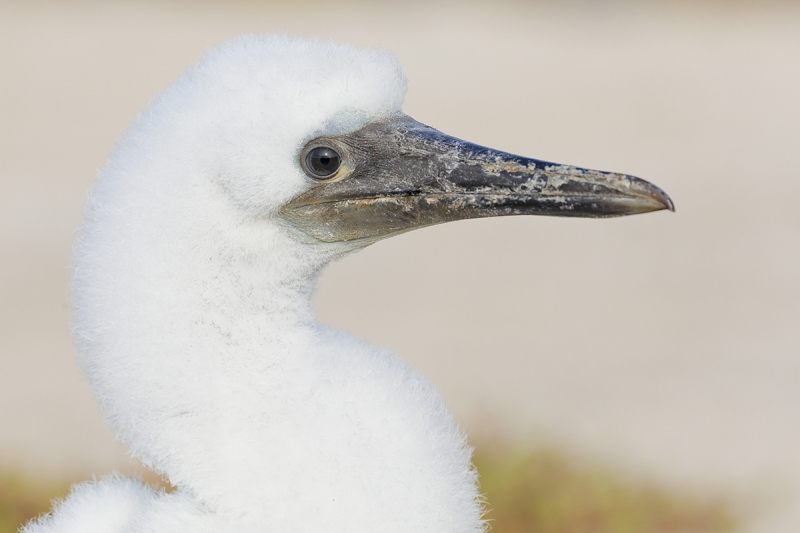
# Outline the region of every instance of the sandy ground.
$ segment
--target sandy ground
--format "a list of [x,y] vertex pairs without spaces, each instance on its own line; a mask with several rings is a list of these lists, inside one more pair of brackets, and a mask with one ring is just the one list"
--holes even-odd
[[87,188],[115,142],[138,110],[212,45],[245,32],[277,32],[334,39],[393,50],[405,66],[411,84],[405,108],[409,114],[444,131],[479,143],[548,160],[635,174],[657,183],[672,195],[679,211],[607,221],[528,218],[469,221],[415,232],[379,244],[330,267],[323,276],[315,302],[321,319],[396,350],[434,381],[469,432],[554,441],[664,481],[731,490],[772,498],[752,531],[800,532],[800,187],[800,5],[756,3],[416,3],[283,4],[229,3],[225,8],[206,2],[194,4],[0,4],[0,460],[55,475],[102,472],[127,463],[122,447],[115,444],[75,366],[69,336],[68,288],[70,247]]

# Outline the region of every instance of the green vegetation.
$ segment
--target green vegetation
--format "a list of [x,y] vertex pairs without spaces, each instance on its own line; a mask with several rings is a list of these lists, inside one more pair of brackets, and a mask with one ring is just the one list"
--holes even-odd
[[474,462],[480,474],[481,489],[487,500],[487,515],[493,533],[719,533],[735,531],[737,525],[729,503],[721,498],[703,498],[691,493],[671,491],[652,484],[635,481],[604,468],[569,460],[562,454],[552,449],[510,450],[495,446],[476,448]]
[[0,533],[15,533],[20,525],[50,508],[51,499],[64,496],[68,493],[69,483],[46,483],[26,477],[17,471],[0,471]]
[[[572,461],[553,449],[510,450],[500,446],[478,446],[475,458],[481,481],[481,489],[486,496],[491,533],[726,533],[735,531],[736,521],[728,503],[720,498],[702,498],[690,493],[679,493],[645,483],[632,481],[607,469]],[[11,471],[0,471],[0,533],[15,533],[20,524],[48,510],[52,499],[66,496],[69,483],[49,483],[32,479]],[[145,479],[151,484],[164,486],[154,474]]]

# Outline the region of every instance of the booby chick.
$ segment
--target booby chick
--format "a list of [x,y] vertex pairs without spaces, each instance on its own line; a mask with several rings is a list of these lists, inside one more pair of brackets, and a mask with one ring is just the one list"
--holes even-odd
[[178,487],[172,494],[154,490],[135,480],[115,477],[79,485],[51,514],[24,527],[24,533],[121,532],[478,533],[484,529],[481,502],[466,440],[433,387],[392,353],[371,347],[350,335],[316,323],[310,301],[317,276],[325,264],[386,237],[417,228],[464,218],[525,214],[603,217],[672,209],[670,198],[655,186],[631,176],[579,169],[511,155],[457,140],[411,119],[400,110],[407,84],[400,66],[390,54],[317,41],[246,37],[212,51],[144,110],[115,149],[92,191],[75,252],[73,290],[75,337],[80,363],[112,427],[134,455]]

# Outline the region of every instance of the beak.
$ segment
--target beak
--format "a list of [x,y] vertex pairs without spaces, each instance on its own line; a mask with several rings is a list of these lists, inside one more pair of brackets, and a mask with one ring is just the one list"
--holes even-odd
[[603,218],[643,213],[665,209],[674,211],[674,205],[666,193],[648,182],[629,175],[591,170],[526,158],[472,144],[444,134],[402,114],[366,125],[354,133],[316,139],[307,145],[330,147],[341,156],[341,167],[330,179],[317,181],[312,187],[283,206],[279,217],[316,240],[325,242],[362,241],[373,242],[385,237],[418,228],[461,219],[515,215],[540,215]]

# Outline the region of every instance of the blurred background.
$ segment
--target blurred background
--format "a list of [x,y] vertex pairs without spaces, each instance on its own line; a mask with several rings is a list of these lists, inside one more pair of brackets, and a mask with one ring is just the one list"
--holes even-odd
[[274,33],[330,39],[393,51],[404,66],[410,83],[404,111],[442,131],[477,143],[541,159],[633,174],[658,184],[672,196],[678,210],[612,220],[517,218],[466,221],[413,232],[375,245],[330,267],[322,276],[315,301],[320,320],[397,351],[436,385],[474,442],[555,449],[571,457],[602,463],[622,476],[729,497],[756,509],[743,524],[747,532],[795,533],[800,530],[800,114],[800,3],[698,1],[448,2],[423,1],[277,2],[0,2],[0,466],[21,475],[61,482],[135,467],[105,424],[73,360],[68,292],[70,249],[87,191],[114,144],[147,101],[196,62],[207,49],[243,33]]

